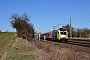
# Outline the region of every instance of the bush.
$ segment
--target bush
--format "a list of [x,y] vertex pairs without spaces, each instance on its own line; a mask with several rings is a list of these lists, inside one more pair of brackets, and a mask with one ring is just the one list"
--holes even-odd
[[17,14],[12,14],[11,18],[12,20],[10,22],[12,27],[16,29],[18,36],[26,39],[29,40],[34,37],[34,31],[33,24],[31,23],[29,18],[25,12],[24,14],[20,16]]

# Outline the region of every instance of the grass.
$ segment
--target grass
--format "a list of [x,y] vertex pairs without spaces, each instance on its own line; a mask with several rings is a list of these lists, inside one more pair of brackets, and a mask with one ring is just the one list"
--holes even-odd
[[0,32],[0,36],[1,34],[0,39],[0,59],[4,53],[7,49],[9,49],[10,46],[8,46],[12,41],[13,40],[12,35],[13,37],[14,33],[11,33],[7,32],[9,33],[5,32]]
[[14,48],[11,50],[15,53],[19,53],[28,52],[32,52],[34,49],[31,47],[27,48],[21,47],[23,48]]
[[[5,47],[10,43],[12,39],[11,38],[12,34],[7,34],[9,35],[5,35],[1,40],[0,38],[0,51],[4,50]],[[1,35],[1,37],[2,37],[2,36]]]
[[34,56],[35,55],[23,55],[15,54],[17,55],[13,55],[13,57],[10,57],[6,60],[10,60],[8,59],[13,60],[36,60]]
[[21,47],[23,48],[15,48],[15,47],[11,49],[11,51],[12,53],[8,55],[12,55],[10,56],[9,56],[7,60],[36,60],[34,55],[29,53],[32,52],[34,49],[31,47],[27,48]]
[[[25,44],[22,39],[22,43],[20,39],[19,42],[16,47],[14,47],[11,46],[15,43],[18,43],[14,41],[17,39],[15,38],[19,39],[18,38],[15,34],[16,33],[10,32],[0,32],[0,59],[1,59],[4,53],[7,52],[8,52],[6,56],[7,57],[3,59],[6,60],[35,60],[35,56],[33,54],[29,55],[31,54],[27,55],[24,54],[27,54],[29,51],[29,53],[33,51],[35,49],[32,47],[22,47],[21,44],[24,46]],[[18,48],[17,49],[18,46],[20,47]],[[18,45],[18,44],[19,44],[20,45]],[[27,43],[27,45],[28,45],[28,44]]]
[[8,33],[9,32],[0,32],[0,36],[1,35]]

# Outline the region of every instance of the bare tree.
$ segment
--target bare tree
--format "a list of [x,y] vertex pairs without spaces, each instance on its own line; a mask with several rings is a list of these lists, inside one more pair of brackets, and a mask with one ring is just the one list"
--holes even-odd
[[17,14],[12,14],[10,24],[11,22],[11,26],[16,29],[18,36],[21,37],[25,38],[29,40],[30,40],[30,37],[31,39],[34,35],[34,31],[33,24],[31,23],[29,18],[31,17],[28,17],[26,13],[24,13],[24,14],[20,16]]
[[90,36],[90,29],[86,28],[82,28],[81,30],[81,28],[77,28],[77,37],[81,37],[85,38]]

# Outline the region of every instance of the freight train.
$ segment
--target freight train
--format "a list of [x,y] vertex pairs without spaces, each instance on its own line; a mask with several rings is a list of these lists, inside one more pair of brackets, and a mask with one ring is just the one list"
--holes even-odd
[[49,40],[48,39],[52,40],[65,41],[67,42],[68,38],[68,31],[67,30],[63,28],[59,28],[58,30],[54,30],[49,32],[40,34],[40,38],[43,39]]

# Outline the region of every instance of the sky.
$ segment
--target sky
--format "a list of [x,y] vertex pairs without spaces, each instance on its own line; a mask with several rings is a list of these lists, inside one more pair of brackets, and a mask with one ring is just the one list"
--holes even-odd
[[[57,26],[59,25],[59,27],[66,26],[64,25],[69,24],[70,24],[70,18],[71,16],[72,23],[72,27],[77,28],[89,28],[90,30],[90,25],[89,27],[90,23],[90,0],[0,0],[0,30],[3,31],[7,31],[7,30],[12,32],[17,31],[13,28],[12,27],[10,23],[11,19],[9,18],[11,18],[11,14],[13,14],[17,13],[18,15],[22,15],[24,12],[27,13],[28,16],[31,16],[31,23],[35,24],[34,25],[34,27],[35,31],[40,32],[38,31],[43,32],[51,31],[53,30],[53,26]],[[58,27],[56,28],[57,29]]]

